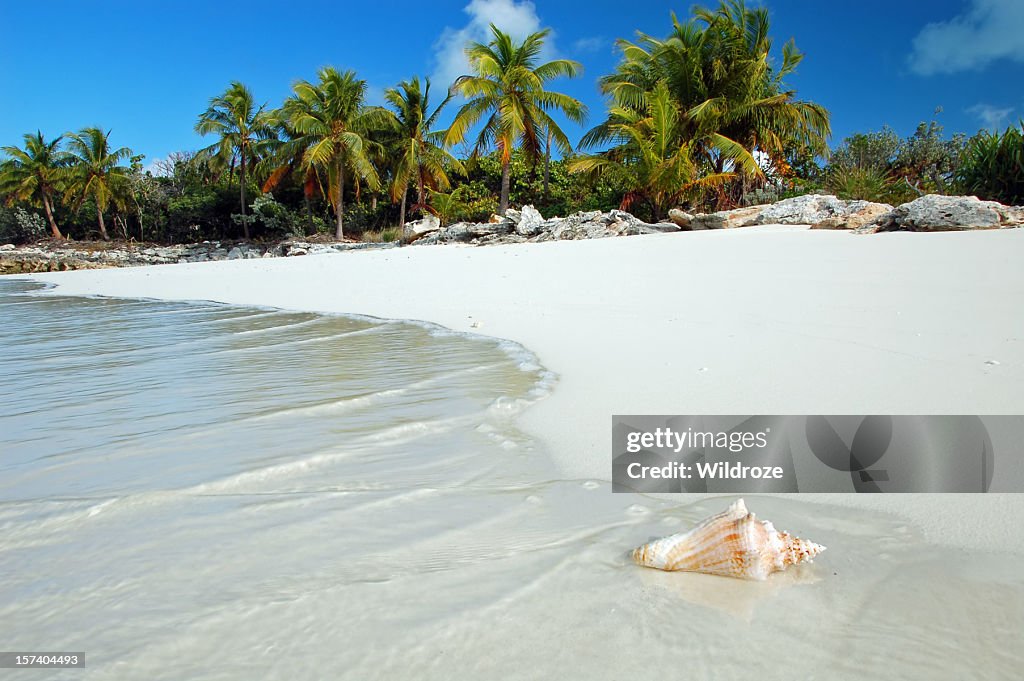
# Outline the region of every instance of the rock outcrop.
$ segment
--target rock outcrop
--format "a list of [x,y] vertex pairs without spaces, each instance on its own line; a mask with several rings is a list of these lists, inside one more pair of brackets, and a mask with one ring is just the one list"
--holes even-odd
[[419,220],[405,223],[404,227],[405,239],[415,239],[438,230],[441,226],[439,218],[431,213],[427,213]]
[[398,243],[315,243],[293,240],[270,244],[206,242],[171,246],[121,247],[87,247],[74,242],[16,247],[10,244],[0,246],[0,274],[8,274],[164,264],[294,256],[352,250],[393,247]]
[[747,207],[707,214],[698,214],[690,218],[691,229],[726,229],[771,224],[794,225],[806,225],[820,229],[854,229],[876,221],[893,210],[892,205],[862,201],[850,201],[839,199],[832,195],[806,195],[783,200],[776,203]]
[[927,195],[898,207],[877,223],[880,230],[931,231],[952,231],[963,230],[996,229],[1007,227],[1016,227],[1024,225],[1024,207],[1007,206],[994,201],[984,201],[972,196],[957,196]]
[[766,206],[753,206],[712,213],[699,213],[694,215],[690,224],[691,230],[724,229],[730,229],[757,225],[759,215]]
[[669,210],[669,221],[680,227],[681,230],[690,230],[692,221],[694,216],[679,209],[674,208]]
[[415,241],[416,245],[424,245],[444,243],[466,243],[478,245],[588,239],[679,231],[680,227],[673,223],[645,223],[629,213],[620,210],[579,212],[564,218],[557,217],[546,219],[530,204],[519,210],[509,209],[504,217],[496,217],[485,223],[455,223]]
[[769,205],[760,213],[757,224],[809,225],[813,228],[836,229],[853,229],[872,222],[894,210],[892,205],[858,200],[843,200],[831,195],[807,195],[788,199]]

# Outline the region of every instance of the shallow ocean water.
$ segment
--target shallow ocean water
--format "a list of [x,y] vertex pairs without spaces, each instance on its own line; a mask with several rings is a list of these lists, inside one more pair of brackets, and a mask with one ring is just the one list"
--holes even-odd
[[655,536],[676,532],[728,504],[734,497],[667,500],[611,493],[608,482],[562,479],[542,447],[516,427],[516,415],[549,389],[553,379],[520,347],[412,324],[216,305],[62,297],[22,281],[0,279],[0,649],[86,651],[86,670],[8,672],[14,678],[158,679],[339,678],[622,678],[650,672],[696,679],[730,679],[756,671],[760,679],[1019,679],[1024,657],[1016,642],[1024,628],[1024,583],[1017,555],[976,553],[928,544],[914,529],[889,516],[801,502],[799,498],[746,497],[751,510],[785,529],[830,547],[816,562],[760,583],[641,569],[628,562],[627,550]]

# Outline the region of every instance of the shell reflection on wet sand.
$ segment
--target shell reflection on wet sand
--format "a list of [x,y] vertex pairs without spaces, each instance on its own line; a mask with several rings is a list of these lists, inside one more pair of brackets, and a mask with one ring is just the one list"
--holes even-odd
[[757,520],[741,499],[731,505],[727,510],[706,519],[689,531],[660,539],[637,548],[632,555],[635,562],[643,566],[669,571],[688,571],[754,580],[765,580],[772,573],[803,562],[811,562],[825,547],[776,530],[770,522]]

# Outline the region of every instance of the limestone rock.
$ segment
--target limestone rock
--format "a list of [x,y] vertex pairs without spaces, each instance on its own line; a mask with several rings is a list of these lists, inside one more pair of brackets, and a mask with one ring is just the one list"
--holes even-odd
[[516,223],[515,231],[520,235],[525,236],[533,236],[539,233],[541,226],[544,222],[543,216],[531,205],[525,205],[520,212],[519,219]]
[[804,195],[783,200],[765,207],[761,213],[759,220],[760,224],[809,225],[817,224],[825,220],[845,213],[845,204],[834,196],[830,195]]
[[668,233],[681,231],[681,226],[674,222],[660,222],[647,225],[650,229],[657,233]]
[[700,213],[693,216],[690,225],[692,230],[715,229],[727,229],[751,226],[759,224],[759,218],[766,205],[739,208],[727,211],[721,211],[709,214]]
[[515,225],[510,221],[505,220],[500,222],[494,222],[475,224],[471,232],[474,236],[479,237],[501,235],[506,235],[511,233],[517,229]]
[[806,195],[783,200],[768,206],[762,211],[758,220],[760,224],[808,225],[821,229],[853,229],[870,223],[886,215],[894,209],[891,205],[864,201],[846,201],[831,195]]
[[838,214],[811,225],[815,229],[839,229],[856,230],[878,224],[887,219],[893,209],[891,205],[864,201],[847,201],[847,214]]
[[1010,207],[994,201],[983,201],[973,196],[956,196],[928,195],[897,207],[883,225],[889,229],[916,231],[943,231],[989,229],[1024,225],[1024,207]]
[[441,226],[439,218],[431,213],[427,213],[419,220],[405,223],[404,228],[404,234],[409,238],[414,239],[439,230]]
[[669,220],[680,228],[680,229],[687,230],[691,229],[691,225],[694,216],[681,210],[673,208],[669,210]]

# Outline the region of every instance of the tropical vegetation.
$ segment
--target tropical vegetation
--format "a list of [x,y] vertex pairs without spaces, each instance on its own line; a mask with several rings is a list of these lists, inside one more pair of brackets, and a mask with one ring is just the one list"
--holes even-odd
[[207,164],[209,168],[219,173],[228,170],[228,185],[230,185],[236,164],[239,171],[240,213],[245,239],[250,238],[248,222],[246,218],[246,189],[249,168],[253,166],[267,153],[276,137],[271,115],[265,110],[265,106],[257,106],[250,90],[242,82],[234,81],[224,93],[212,99],[208,109],[200,115],[194,130],[201,135],[216,135],[219,139],[211,145],[198,151],[197,159]]
[[745,192],[768,181],[767,167],[785,171],[787,152],[792,148],[807,149],[816,155],[825,154],[830,130],[829,113],[819,104],[799,100],[783,80],[792,74],[804,57],[790,40],[783,48],[781,66],[773,67],[767,7],[748,8],[742,0],[723,0],[715,10],[697,7],[691,20],[682,22],[673,14],[673,31],[665,40],[642,34],[635,42],[619,40],[623,58],[614,73],[600,78],[599,85],[612,102],[607,119],[583,136],[582,146],[590,148],[612,145],[608,150],[578,162],[576,171],[592,173],[614,162],[641,168],[622,204],[625,209],[639,197],[676,202],[687,196],[691,202],[725,207],[739,202]]
[[1009,205],[1024,205],[1024,119],[1015,127],[1009,127],[1003,134],[984,131],[969,140],[962,151],[955,173],[957,183],[963,191],[987,200],[996,200]]
[[68,150],[69,172],[65,174],[64,192],[66,197],[74,197],[74,208],[76,213],[86,198],[92,198],[96,211],[99,234],[103,240],[110,240],[103,215],[112,203],[117,209],[125,210],[130,200],[131,186],[128,180],[130,169],[120,163],[131,158],[132,152],[126,147],[110,150],[109,133],[90,126],[79,133],[68,135]]
[[463,164],[444,147],[442,131],[436,129],[437,119],[451,98],[451,93],[434,110],[430,109],[430,80],[426,78],[422,87],[418,76],[385,91],[385,99],[394,109],[396,138],[392,147],[397,152],[394,163],[390,196],[392,200],[400,203],[399,225],[405,224],[407,195],[411,183],[416,185],[416,209],[427,208],[427,190],[433,192],[446,191],[451,188],[449,173],[465,174]]
[[564,155],[572,152],[572,146],[567,136],[548,112],[559,110],[574,123],[583,123],[587,109],[576,98],[544,88],[547,82],[559,76],[575,77],[583,69],[578,62],[562,59],[538,63],[543,44],[550,31],[545,30],[529,35],[519,44],[492,24],[493,39],[487,44],[473,43],[466,50],[473,73],[459,77],[452,86],[452,91],[467,98],[445,135],[445,144],[452,145],[462,142],[470,131],[481,119],[485,121],[477,134],[473,150],[474,158],[493,144],[500,156],[502,173],[498,213],[504,214],[509,204],[512,150],[518,146],[532,162],[536,163],[544,151],[544,142],[553,143]]
[[207,146],[143,165],[143,157],[122,144],[115,132],[94,125],[49,138],[39,131],[25,135],[20,145],[0,147],[0,240],[120,238],[138,241],[183,242],[216,239],[344,238],[389,239],[401,235],[404,223],[429,211],[444,221],[480,220],[530,202],[547,215],[620,207],[648,220],[663,219],[672,207],[709,211],[812,192],[898,203],[928,192],[964,192],[1009,203],[1024,203],[1024,122],[1006,131],[947,136],[938,121],[924,122],[906,139],[889,129],[851,135],[830,150],[831,119],[823,105],[800,98],[790,83],[804,57],[791,39],[776,51],[767,10],[738,0],[718,0],[715,6],[695,8],[685,20],[673,15],[664,37],[641,34],[617,42],[621,57],[613,71],[596,79],[608,107],[586,131],[587,110],[579,100],[558,90],[560,81],[581,76],[581,64],[546,54],[547,29],[518,38],[492,25],[488,41],[466,46],[468,72],[441,86],[414,75],[385,90],[380,106],[369,103],[367,82],[352,71],[325,66],[311,80],[299,79],[277,108],[236,80],[211,99],[191,124]]
[[41,132],[24,135],[24,147],[6,146],[1,149],[7,157],[0,166],[0,192],[7,196],[8,205],[18,201],[33,207],[41,206],[45,211],[53,237],[61,240],[63,236],[55,220],[54,198],[62,184],[65,176],[63,171],[68,165],[68,155],[60,149],[62,135],[47,143]]

